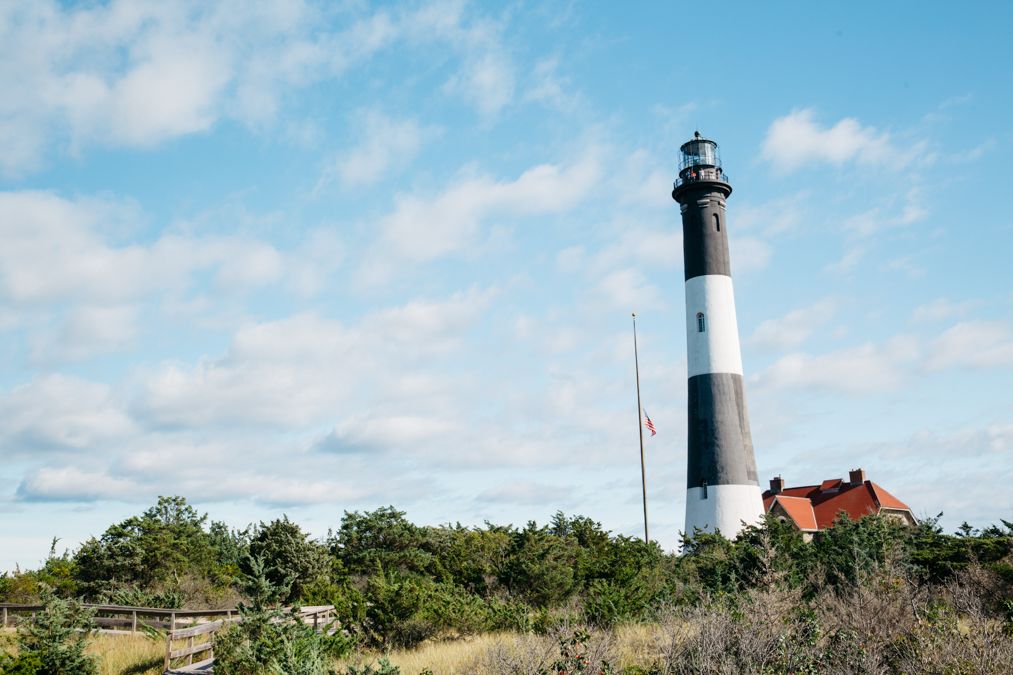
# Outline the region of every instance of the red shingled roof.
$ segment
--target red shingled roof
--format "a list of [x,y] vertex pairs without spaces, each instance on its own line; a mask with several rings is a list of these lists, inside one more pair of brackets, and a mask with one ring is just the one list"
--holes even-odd
[[[776,502],[782,508],[801,530],[806,531],[814,531],[818,529],[818,526],[812,505],[808,499],[797,497],[779,495],[772,498],[771,502]],[[773,504],[766,509],[769,511]]]
[[776,501],[802,531],[833,527],[833,521],[842,510],[849,518],[856,520],[866,515],[877,514],[883,509],[907,511],[910,516],[910,508],[880,486],[868,480],[861,483],[849,483],[839,479],[829,479],[817,485],[786,488],[778,493],[768,490],[762,494],[765,508],[769,513]]

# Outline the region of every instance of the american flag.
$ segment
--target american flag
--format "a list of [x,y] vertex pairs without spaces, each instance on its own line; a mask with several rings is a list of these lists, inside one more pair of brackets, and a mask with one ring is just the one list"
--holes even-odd
[[644,414],[644,423],[646,427],[650,432],[652,437],[656,435],[656,429],[645,409]]

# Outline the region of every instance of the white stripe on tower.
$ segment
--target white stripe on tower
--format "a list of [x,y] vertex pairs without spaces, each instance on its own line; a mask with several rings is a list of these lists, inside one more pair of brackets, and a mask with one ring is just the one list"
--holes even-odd
[[[686,296],[688,371],[689,377],[707,373],[730,373],[743,374],[732,283],[731,277],[721,274],[709,274],[694,277],[686,281]],[[698,314],[703,316],[704,330],[700,332]]]

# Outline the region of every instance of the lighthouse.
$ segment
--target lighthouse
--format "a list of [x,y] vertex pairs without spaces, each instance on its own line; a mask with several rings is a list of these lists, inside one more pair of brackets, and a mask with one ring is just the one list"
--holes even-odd
[[764,513],[748,419],[727,236],[726,200],[733,191],[719,159],[717,144],[695,133],[694,138],[681,146],[680,172],[671,194],[681,207],[686,289],[686,316],[688,363],[688,465],[685,534],[690,537],[696,530],[716,532],[733,539],[745,525],[758,522]]

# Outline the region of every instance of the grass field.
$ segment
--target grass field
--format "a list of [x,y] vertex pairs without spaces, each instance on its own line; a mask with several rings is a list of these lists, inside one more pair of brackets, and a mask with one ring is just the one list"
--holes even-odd
[[[393,651],[385,655],[390,663],[400,668],[402,675],[415,675],[427,669],[438,675],[460,673],[493,674],[516,668],[529,673],[540,664],[546,665],[559,655],[557,640],[547,637],[524,634],[498,633],[424,644],[414,649]],[[140,635],[116,635],[100,634],[94,636],[88,650],[99,658],[99,672],[103,675],[161,675],[166,644]],[[618,629],[610,634],[599,634],[592,640],[591,651],[607,651],[618,658],[618,662],[623,666],[650,662],[655,655],[661,627],[648,625],[630,625]],[[384,655],[379,653],[362,653],[334,664],[340,673],[349,665],[361,666],[376,662]],[[14,651],[14,634],[10,632],[0,636],[0,649]]]

